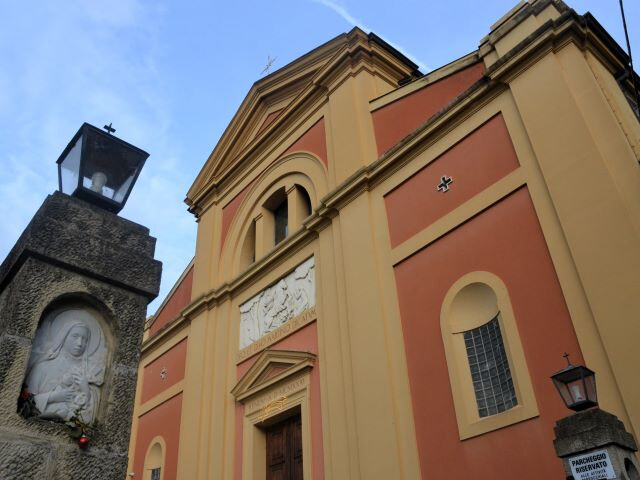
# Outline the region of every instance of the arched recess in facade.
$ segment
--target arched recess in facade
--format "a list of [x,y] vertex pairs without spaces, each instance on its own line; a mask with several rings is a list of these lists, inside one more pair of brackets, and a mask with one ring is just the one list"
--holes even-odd
[[[57,292],[53,285],[49,294],[38,307],[39,318],[37,327],[31,340],[31,352],[25,369],[23,384],[34,397],[38,410],[37,415],[47,420],[68,421],[76,415],[89,424],[103,420],[109,405],[103,393],[109,391],[113,382],[112,360],[117,347],[118,327],[114,314],[104,303],[87,291],[78,290],[67,292]],[[79,375],[87,382],[89,391],[83,394],[82,401],[78,400],[78,396],[69,401],[63,400],[49,401],[49,394],[55,391],[68,390],[73,384],[71,374]],[[84,342],[78,344],[68,343],[68,337],[79,327],[85,330]],[[79,350],[73,354],[74,347]],[[42,400],[38,401],[39,394]]]
[[241,273],[241,254],[244,240],[252,225],[255,217],[266,200],[277,190],[283,187],[287,188],[295,185],[299,185],[306,190],[310,198],[312,210],[328,192],[327,172],[325,166],[319,158],[307,152],[297,152],[279,159],[272,164],[257,178],[238,209],[231,223],[222,249],[220,265],[220,278],[234,278]]

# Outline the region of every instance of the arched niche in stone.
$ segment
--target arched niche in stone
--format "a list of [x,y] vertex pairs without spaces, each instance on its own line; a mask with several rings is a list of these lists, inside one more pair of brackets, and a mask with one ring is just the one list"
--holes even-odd
[[30,404],[29,415],[47,420],[67,422],[75,418],[91,426],[101,415],[101,406],[106,395],[105,386],[109,379],[108,375],[113,347],[112,335],[104,314],[88,302],[81,300],[64,300],[55,302],[45,310],[33,339],[31,351],[23,383],[24,389],[21,395],[23,401],[28,400]]

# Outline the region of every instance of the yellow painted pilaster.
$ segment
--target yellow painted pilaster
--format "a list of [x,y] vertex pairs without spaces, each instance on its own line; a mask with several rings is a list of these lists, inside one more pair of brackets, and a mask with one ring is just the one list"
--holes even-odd
[[192,320],[190,326],[189,344],[186,357],[184,389],[183,393],[178,463],[178,478],[182,479],[193,478],[198,478],[199,455],[200,451],[199,447],[202,428],[202,418],[203,412],[202,403],[205,368],[205,362],[207,347],[207,323],[208,312],[205,311]]
[[640,432],[640,385],[635,367],[635,343],[640,334],[640,325],[632,320],[633,312],[640,311],[640,286],[637,273],[640,269],[639,236],[628,216],[627,201],[620,193],[610,169],[611,161],[604,158],[617,148],[612,144],[604,150],[601,141],[592,134],[593,122],[585,120],[583,108],[595,115],[598,110],[588,103],[594,102],[594,95],[588,92],[574,91],[565,78],[576,73],[567,70],[573,60],[569,56],[562,59],[550,53],[511,82],[510,86],[544,178],[597,326],[608,355],[614,377],[627,411],[614,413],[629,414],[632,432]]
[[192,299],[197,298],[209,290],[213,280],[212,276],[214,271],[212,267],[216,259],[214,246],[219,246],[220,239],[219,228],[216,228],[217,218],[216,212],[217,208],[210,208],[202,214],[199,219],[196,242],[196,247],[194,267],[194,275],[192,291]]
[[353,375],[350,358],[349,326],[346,317],[347,306],[341,240],[340,220],[338,216],[332,222],[331,226],[320,231],[318,243],[319,252],[317,261],[318,317],[318,333],[319,349],[322,366],[320,370],[322,407],[323,443],[325,462],[325,478],[329,480],[339,480],[344,478],[361,479],[359,462],[353,460],[358,458],[358,436],[355,415],[356,407],[353,389]]
[[373,126],[369,109],[369,101],[376,97],[376,85],[374,77],[368,72],[362,71],[353,76],[349,76],[329,97],[329,112],[330,120],[327,124],[331,138],[329,143],[330,151],[330,162],[334,162],[335,181],[339,184],[361,167],[375,160],[377,156]]
[[346,313],[342,320],[348,323],[348,347],[351,354],[353,401],[356,406],[355,419],[358,436],[358,459],[361,478],[390,478],[399,479],[406,478],[407,473],[402,467],[400,442],[396,431],[395,410],[392,389],[391,369],[385,327],[384,309],[381,299],[383,294],[378,262],[378,253],[375,248],[370,195],[366,190],[340,210],[341,234],[340,238],[345,282]]

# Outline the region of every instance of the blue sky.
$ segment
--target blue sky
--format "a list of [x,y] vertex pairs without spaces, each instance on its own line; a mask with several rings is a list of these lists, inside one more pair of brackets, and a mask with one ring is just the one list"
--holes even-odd
[[[113,0],[106,2],[72,0],[0,1],[0,231],[0,260],[4,258],[45,197],[58,187],[55,160],[84,120],[99,127],[113,121],[117,136],[151,153],[122,216],[149,227],[157,240],[156,256],[164,265],[160,298],[149,307],[149,314],[155,310],[193,255],[197,225],[183,202],[187,190],[253,82],[259,78],[269,56],[275,57],[274,70],[355,25],[379,34],[428,71],[476,49],[481,38],[488,33],[490,25],[516,4],[516,0],[451,0],[447,1],[413,0],[394,2],[347,0],[280,0],[232,2],[209,1]],[[618,0],[576,0],[568,3],[580,14],[590,10],[619,43],[624,46]],[[632,48],[640,65],[640,1],[626,0],[625,6]]]

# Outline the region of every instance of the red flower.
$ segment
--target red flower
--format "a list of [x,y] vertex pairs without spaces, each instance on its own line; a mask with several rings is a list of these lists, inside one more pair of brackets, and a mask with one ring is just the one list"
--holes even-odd
[[23,400],[27,400],[29,399],[31,395],[29,391],[25,389],[23,389],[20,396]]

